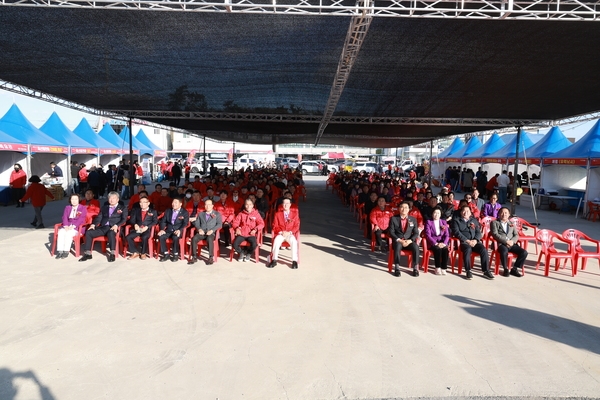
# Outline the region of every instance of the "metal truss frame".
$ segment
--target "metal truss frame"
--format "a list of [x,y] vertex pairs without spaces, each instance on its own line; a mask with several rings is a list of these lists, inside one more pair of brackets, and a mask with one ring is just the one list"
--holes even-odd
[[[598,20],[600,15],[600,1],[596,0],[587,1],[583,0],[376,0],[371,2],[371,14],[376,17],[446,18],[465,19],[579,20]],[[336,16],[358,16],[363,14],[363,9],[353,0],[173,0],[0,0],[0,5],[13,6],[139,10],[194,12],[253,13]]]

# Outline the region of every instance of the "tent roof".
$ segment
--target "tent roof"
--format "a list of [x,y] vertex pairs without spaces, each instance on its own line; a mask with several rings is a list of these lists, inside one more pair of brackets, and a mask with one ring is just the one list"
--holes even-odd
[[462,139],[461,139],[457,137],[453,141],[445,150],[440,153],[436,156],[440,159],[444,159],[448,157],[457,152],[464,147],[465,144]]
[[107,141],[98,135],[91,127],[87,119],[83,118],[76,128],[73,131],[76,135],[91,143],[96,147],[102,149],[119,149],[121,148]]
[[[147,146],[143,144],[133,135],[132,141],[132,145],[134,150],[139,150],[141,154],[153,154],[153,150]],[[118,136],[124,143],[124,149],[127,150],[129,149],[129,128],[126,126],[120,133]]]
[[496,133],[494,133],[480,148],[469,155],[468,159],[477,159],[484,158],[497,151],[506,145],[503,139]]
[[25,117],[17,106],[14,103],[0,120],[0,130],[17,139],[19,143],[52,146],[63,146],[68,145],[64,139],[50,137],[46,134],[37,128]]
[[154,151],[155,150],[162,150],[159,146],[155,145],[148,137],[143,130],[143,129],[140,128],[136,136],[135,137],[141,144],[150,149]]
[[75,134],[65,125],[56,112],[53,112],[46,122],[39,128],[41,131],[52,137],[56,138],[72,147],[77,147],[86,148],[95,147],[94,144],[88,142],[84,139]]
[[0,143],[21,143],[18,139],[0,130]]
[[[548,131],[542,139],[526,150],[525,155],[529,158],[543,158],[552,155],[557,152],[567,148],[573,144],[564,136],[564,135],[558,126],[554,126]],[[523,158],[523,154],[520,154],[520,158]]]
[[[517,141],[517,137],[516,135],[510,139],[506,145],[493,153],[489,154],[487,157],[483,157],[484,159],[505,158],[515,157],[515,153]],[[520,136],[519,147],[519,153],[522,157],[523,149],[527,149],[533,146],[534,143],[529,136],[530,135],[527,131],[522,131]]]
[[107,121],[103,126],[101,130],[97,133],[100,137],[112,144],[114,148],[115,147],[122,150],[127,150],[129,147],[129,145],[125,143],[121,137],[115,132],[111,125]]
[[594,125],[583,137],[569,147],[555,153],[550,156],[554,159],[569,158],[600,158],[600,119]]
[[464,147],[463,147],[456,152],[451,155],[446,157],[446,159],[451,158],[459,159],[460,160],[468,156],[482,146],[482,144],[478,137],[474,136],[467,141]]
[[[23,7],[3,7],[0,16],[0,41],[3,53],[0,63],[0,79],[102,110],[118,110],[136,117],[188,130],[220,140],[270,144],[295,142],[314,143],[329,97],[351,20],[350,16],[189,12],[164,12],[141,10]],[[517,125],[528,119],[553,120],[600,110],[600,80],[592,78],[600,68],[600,29],[592,22],[540,20],[534,21],[437,18],[392,18],[374,17],[334,112],[334,119],[327,126],[319,143],[373,147],[400,147],[451,135]],[[403,118],[404,124],[388,123],[387,119]],[[451,123],[442,119],[458,119]]]

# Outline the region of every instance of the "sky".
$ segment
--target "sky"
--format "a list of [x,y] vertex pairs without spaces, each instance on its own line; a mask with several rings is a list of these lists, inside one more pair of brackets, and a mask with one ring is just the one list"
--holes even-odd
[[[56,111],[59,117],[68,128],[73,129],[79,124],[82,118],[86,118],[92,127],[97,127],[98,116],[88,114],[75,110],[50,103],[11,92],[0,90],[0,119],[15,102],[20,110],[29,120],[34,125],[38,128],[43,125],[53,112]],[[597,120],[593,120],[559,127],[567,138],[574,138],[578,140],[589,131]],[[540,129],[539,132],[529,129],[529,133],[546,133],[550,128]]]

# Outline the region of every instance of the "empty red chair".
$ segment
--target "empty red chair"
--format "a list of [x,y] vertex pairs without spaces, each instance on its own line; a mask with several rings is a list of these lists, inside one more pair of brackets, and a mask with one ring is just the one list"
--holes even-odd
[[[593,239],[582,232],[574,229],[567,229],[562,233],[562,237],[570,242],[570,251],[575,257],[575,265],[573,269],[573,274],[577,274],[577,265],[580,258],[582,261],[581,269],[585,270],[587,259],[592,258],[598,260],[600,266],[600,241]],[[595,249],[591,251],[585,250],[581,245],[581,239],[591,242],[595,245]]]
[[592,220],[592,222],[596,222],[596,218],[600,218],[600,205],[594,203],[590,201],[587,202],[588,209],[587,220],[593,219]]
[[541,245],[541,249],[536,266],[537,271],[543,256],[544,257],[545,269],[545,276],[549,276],[550,263],[553,257],[556,261],[555,271],[558,271],[560,264],[560,260],[565,260],[565,266],[566,264],[566,260],[570,260],[572,267],[572,276],[576,275],[575,274],[576,265],[573,260],[575,258],[570,249],[566,251],[557,250],[554,244],[555,240],[569,245],[572,243],[564,238],[560,235],[550,230],[543,229],[537,231],[536,238]]
[[[519,235],[519,242],[522,247],[527,250],[529,242],[534,242],[536,250],[536,254],[538,254],[538,246],[537,235],[538,229],[536,226],[532,225],[522,218],[516,217],[509,219],[513,224],[517,230]],[[525,229],[533,229],[533,235],[526,235],[524,232]]]

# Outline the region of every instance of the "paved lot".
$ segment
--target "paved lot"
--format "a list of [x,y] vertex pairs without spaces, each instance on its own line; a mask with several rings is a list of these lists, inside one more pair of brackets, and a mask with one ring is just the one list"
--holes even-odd
[[[308,177],[309,201],[301,204],[302,240],[299,270],[290,270],[282,261],[273,271],[264,267],[268,246],[263,246],[260,264],[223,260],[211,265],[116,259],[111,265],[98,253],[85,265],[72,258],[55,261],[47,252],[50,230],[30,230],[33,209],[0,208],[0,371],[0,399],[334,399],[430,397],[597,397],[600,392],[600,273],[597,260],[589,261],[587,270],[573,278],[567,270],[553,271],[548,279],[533,268],[536,254],[529,254],[525,278],[497,277],[493,282],[483,279],[478,269],[472,282],[454,275],[421,274],[418,279],[404,274],[398,279],[387,273],[385,255],[371,253],[349,211],[329,192],[325,191],[322,177]],[[560,231],[572,226],[600,238],[600,224],[575,219],[573,215],[540,210],[538,217],[542,227]],[[64,203],[54,202],[45,209],[46,227],[58,222]],[[530,210],[520,207],[517,214],[529,219]]]

